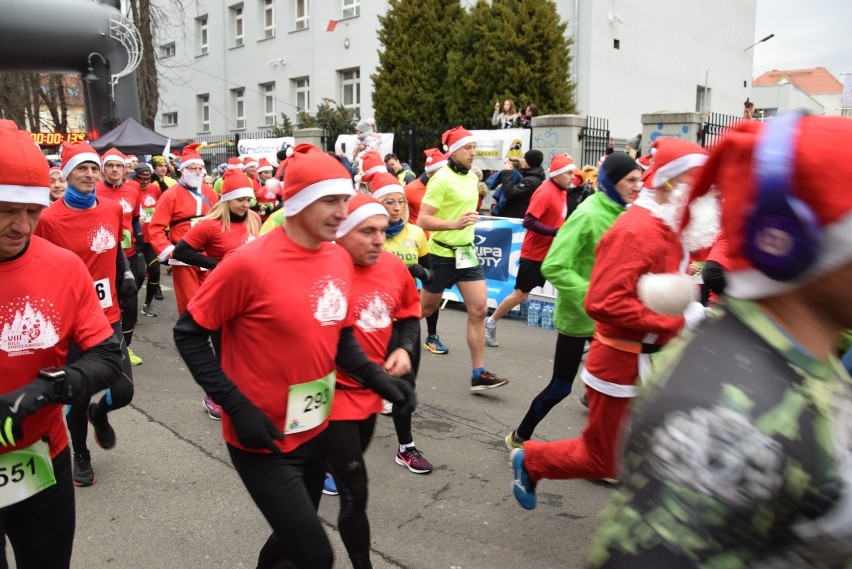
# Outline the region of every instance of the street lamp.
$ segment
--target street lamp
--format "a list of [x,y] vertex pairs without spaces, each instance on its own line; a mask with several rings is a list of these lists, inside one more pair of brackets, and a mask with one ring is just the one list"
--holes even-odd
[[92,56],[97,56],[101,60],[104,65],[108,67],[108,64],[104,57],[98,52],[93,52],[88,55],[87,60],[87,69],[85,74],[82,79],[87,82],[91,82],[101,80],[94,71],[92,60]]
[[759,44],[767,41],[773,38],[775,33],[771,33],[753,44],[744,49],[744,52],[747,51],[752,48]]

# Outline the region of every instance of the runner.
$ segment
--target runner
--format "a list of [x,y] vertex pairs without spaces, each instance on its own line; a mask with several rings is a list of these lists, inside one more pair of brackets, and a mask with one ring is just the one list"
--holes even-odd
[[[334,555],[316,512],[326,470],[326,431],[335,384],[335,367],[391,401],[414,405],[414,393],[409,383],[386,374],[364,354],[354,337],[350,292],[354,269],[348,253],[332,242],[347,213],[346,202],[354,193],[349,174],[339,162],[312,145],[301,144],[288,159],[284,190],[287,224],[233,252],[210,274],[175,326],[175,342],[194,378],[223,409],[222,429],[231,459],[250,495],[271,526],[273,532],[260,552],[257,567],[331,568]],[[222,328],[222,354],[220,366],[208,340],[212,331]],[[273,354],[265,358],[246,358],[247,353]],[[281,342],[287,343],[288,350],[280,350]]]
[[[0,122],[0,283],[0,329],[0,457],[7,480],[0,488],[0,535],[11,543],[17,568],[69,568],[75,529],[75,509],[68,441],[62,418],[62,404],[86,398],[110,385],[121,373],[119,341],[98,303],[91,277],[82,261],[73,254],[32,235],[43,209],[49,204],[50,183],[46,163],[28,133],[20,131],[12,121]],[[72,364],[66,361],[72,341],[77,347],[80,355]],[[0,556],[0,566],[7,567],[5,551]]]
[[150,243],[149,225],[156,207],[157,202],[162,194],[165,182],[156,183],[152,182],[153,169],[149,164],[143,163],[135,168],[135,183],[139,185],[140,197],[140,214],[139,218],[142,234],[147,283],[144,302],[141,310],[142,314],[151,317],[158,317],[158,312],[153,307],[153,299],[163,300],[160,284],[160,263]]

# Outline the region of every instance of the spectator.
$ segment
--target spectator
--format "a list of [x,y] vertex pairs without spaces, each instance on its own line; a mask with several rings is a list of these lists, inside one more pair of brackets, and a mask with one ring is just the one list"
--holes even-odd
[[504,169],[501,174],[502,193],[506,200],[505,205],[502,209],[500,215],[507,217],[520,218],[524,217],[531,198],[536,189],[544,182],[545,174],[541,167],[543,160],[543,154],[537,148],[525,152],[520,168],[521,180],[513,185],[512,180],[514,166],[508,159],[504,163]]
[[500,105],[499,101],[495,102],[494,112],[492,116],[492,125],[502,129],[513,128],[517,127],[518,113],[514,102],[510,99],[505,99],[503,106],[503,112],[500,111]]
[[519,115],[519,126],[523,128],[531,128],[532,124],[532,119],[537,116],[538,116],[539,112],[538,108],[535,104],[531,104],[526,107],[525,112]]
[[384,161],[387,167],[389,172],[395,176],[399,180],[401,184],[406,185],[418,178],[416,174],[412,171],[410,165],[406,163],[401,163],[398,157],[394,153],[389,153],[384,157]]

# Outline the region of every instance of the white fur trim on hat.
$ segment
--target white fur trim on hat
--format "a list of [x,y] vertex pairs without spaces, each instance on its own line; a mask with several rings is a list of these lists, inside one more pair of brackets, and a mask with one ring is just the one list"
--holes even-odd
[[432,172],[437,170],[447,165],[448,161],[446,160],[441,160],[434,163],[430,164],[425,167],[425,172]]
[[321,181],[305,187],[284,202],[285,212],[285,216],[289,217],[298,213],[315,201],[323,197],[333,195],[346,195],[351,196],[356,194],[350,178],[334,178]]
[[389,217],[387,210],[381,204],[370,201],[351,212],[345,220],[340,225],[336,234],[336,238],[341,238],[356,227],[367,218],[377,215],[382,215]]
[[271,171],[274,169],[272,165],[270,164],[262,167],[258,167],[258,173],[260,172],[267,171]]
[[192,158],[181,162],[179,170],[183,171],[187,166],[194,165],[200,165],[204,166],[204,161],[199,158]]
[[471,135],[465,136],[456,141],[448,147],[448,152],[452,154],[452,153],[470,143],[476,143],[475,137]]
[[852,260],[852,211],[823,229],[824,241],[816,263],[805,274],[794,280],[782,282],[771,279],[756,269],[749,269],[727,272],[725,276],[726,280],[726,287],[725,294],[734,298],[745,299],[757,299],[775,296],[795,290],[803,285],[840,267]]
[[221,201],[227,201],[245,197],[255,197],[254,191],[252,187],[245,187],[243,188],[237,188],[221,195]]
[[71,171],[79,165],[85,162],[92,162],[101,167],[101,157],[94,153],[82,152],[71,157],[66,163],[62,165],[62,174],[67,179]]
[[380,164],[362,172],[362,175],[364,175],[383,172],[387,172],[387,168],[384,164]]
[[238,170],[242,171],[244,169],[244,165],[241,163],[237,164],[231,165],[230,164],[226,166],[226,170]]
[[0,201],[5,202],[24,204],[32,204],[41,205],[46,207],[50,205],[50,188],[37,186],[27,186],[0,184]]
[[709,155],[696,153],[685,155],[671,161],[666,164],[659,167],[654,173],[652,180],[652,187],[657,188],[667,181],[693,168],[701,166],[707,161]]
[[565,166],[557,170],[550,170],[549,174],[551,178],[566,172],[570,172],[576,170],[576,163],[570,163]]
[[647,273],[641,276],[637,284],[637,293],[640,300],[650,309],[656,313],[675,316],[682,315],[687,306],[697,298],[697,285],[694,279],[685,273],[673,273],[655,274]]
[[120,156],[112,154],[104,156],[101,163],[101,169],[105,168],[106,164],[109,162],[117,162],[121,164],[126,166],[125,160]]
[[400,185],[396,184],[389,184],[372,192],[372,196],[377,199],[380,199],[385,196],[394,193],[400,193],[404,194],[404,187]]

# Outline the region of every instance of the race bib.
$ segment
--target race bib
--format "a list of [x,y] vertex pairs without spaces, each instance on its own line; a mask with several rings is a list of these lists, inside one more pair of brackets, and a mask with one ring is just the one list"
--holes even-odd
[[465,269],[475,267],[479,265],[479,260],[475,253],[474,247],[471,244],[466,246],[459,246],[454,249],[455,257],[455,265],[456,269]]
[[124,229],[122,232],[122,240],[121,245],[123,249],[130,249],[132,246],[132,234],[130,230]]
[[110,282],[109,278],[103,278],[93,283],[101,308],[107,309],[113,305]]
[[330,414],[335,385],[336,372],[332,371],[328,376],[306,383],[291,385],[289,389],[287,408],[285,434],[304,432],[322,425],[327,419]]
[[44,441],[38,441],[29,447],[0,455],[0,508],[4,508],[22,501],[35,495],[45,489],[56,484],[55,476],[48,446]]
[[140,223],[144,225],[150,223],[154,212],[154,208],[142,208],[140,212]]

